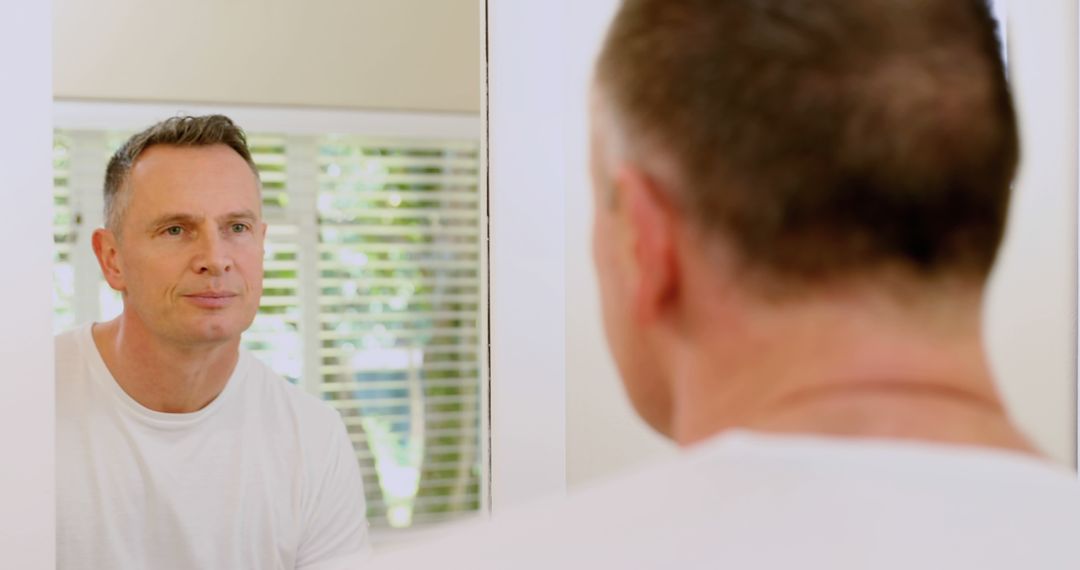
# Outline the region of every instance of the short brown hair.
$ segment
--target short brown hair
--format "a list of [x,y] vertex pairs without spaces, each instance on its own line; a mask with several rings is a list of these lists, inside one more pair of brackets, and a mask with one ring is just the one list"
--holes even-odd
[[672,183],[675,202],[707,231],[722,234],[746,270],[797,283],[867,274],[894,266],[929,279],[945,275],[985,281],[1002,237],[1019,150],[1016,120],[1002,61],[996,25],[984,0],[625,0],[608,34],[597,67],[597,87],[627,141],[640,141],[672,162],[679,178]]
[[107,166],[104,191],[106,225],[115,232],[119,231],[124,206],[118,198],[136,160],[148,148],[155,145],[193,146],[208,146],[222,143],[236,151],[247,163],[255,175],[258,183],[259,174],[248,147],[245,132],[229,118],[223,115],[207,115],[203,116],[177,116],[162,121],[132,136],[114,153]]

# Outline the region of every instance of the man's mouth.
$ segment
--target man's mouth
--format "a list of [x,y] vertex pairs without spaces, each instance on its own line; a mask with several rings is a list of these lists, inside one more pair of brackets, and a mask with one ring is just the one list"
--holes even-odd
[[229,291],[209,291],[204,291],[182,295],[183,297],[193,304],[202,308],[213,309],[222,308],[230,304],[237,296],[237,294]]

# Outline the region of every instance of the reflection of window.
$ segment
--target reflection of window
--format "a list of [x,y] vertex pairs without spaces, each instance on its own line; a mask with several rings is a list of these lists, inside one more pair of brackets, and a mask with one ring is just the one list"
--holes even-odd
[[[480,216],[478,143],[474,140],[403,140],[334,136],[252,135],[248,140],[263,181],[264,216],[270,225],[266,246],[263,300],[256,321],[244,337],[245,346],[280,374],[327,401],[340,411],[352,437],[365,478],[370,520],[375,530],[410,527],[447,520],[480,510],[480,408]],[[90,250],[89,231],[101,225],[101,184],[108,155],[129,133],[58,130],[55,139],[56,328],[113,317],[119,310],[118,299],[104,284]]]
[[357,444],[365,443],[382,491],[376,510],[391,526],[407,526],[413,521],[437,520],[459,510],[476,510],[479,505],[478,439],[479,381],[479,242],[478,155],[476,142],[429,144],[403,141],[330,138],[320,141],[316,212],[318,222],[319,372],[322,394],[340,410]]

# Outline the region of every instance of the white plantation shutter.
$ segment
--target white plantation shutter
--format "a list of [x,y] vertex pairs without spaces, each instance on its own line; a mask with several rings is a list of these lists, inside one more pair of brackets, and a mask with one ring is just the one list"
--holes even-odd
[[[282,376],[330,403],[343,415],[363,473],[370,520],[378,538],[382,529],[414,527],[474,514],[481,506],[480,389],[480,214],[478,141],[379,139],[317,135],[278,135],[249,133],[249,144],[263,184],[264,217],[268,223],[262,303],[253,325],[243,336],[243,345]],[[77,185],[100,195],[106,157],[131,133],[113,132],[77,137],[60,130],[56,135],[56,212],[57,327],[75,324],[63,292],[80,286],[99,287],[103,280],[95,268],[70,271],[69,230],[80,247],[89,248],[90,225],[70,225],[67,161],[74,140],[87,141],[86,156],[102,155],[100,170]],[[99,320],[116,299],[102,294],[93,309]]]
[[103,224],[103,197],[101,192],[106,164],[110,151],[105,133],[81,130],[77,131],[57,131],[54,135],[54,184],[53,191],[54,213],[54,253],[53,257],[54,291],[54,332],[60,332],[80,323],[113,315],[111,311],[119,302],[118,296],[105,284],[91,245],[92,231]]
[[75,214],[72,203],[72,195],[69,183],[70,171],[70,154],[71,141],[69,136],[59,134],[54,138],[53,153],[53,235],[54,243],[53,266],[53,285],[54,331],[58,333],[75,325],[74,292],[75,283],[74,264],[72,260],[73,244],[76,234]]
[[243,336],[244,346],[275,371],[295,383],[303,376],[303,345],[301,332],[300,277],[298,227],[289,214],[290,201],[287,188],[286,139],[280,136],[251,135],[248,144],[262,182],[262,197],[263,215],[268,227],[265,245],[263,295],[255,321]]

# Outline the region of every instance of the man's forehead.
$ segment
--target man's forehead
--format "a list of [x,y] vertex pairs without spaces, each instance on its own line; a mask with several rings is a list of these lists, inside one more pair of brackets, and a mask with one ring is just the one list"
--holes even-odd
[[182,172],[191,175],[210,174],[238,176],[243,173],[254,176],[248,164],[241,155],[227,145],[223,144],[192,146],[182,146],[166,144],[155,144],[143,150],[136,159],[131,170],[133,176],[145,176],[166,175]]
[[182,202],[189,200],[223,202],[239,202],[256,204],[260,202],[258,181],[248,164],[242,157],[226,145],[187,147],[168,145],[155,145],[142,152],[132,167],[127,190],[133,191],[132,199],[148,198],[154,201]]

